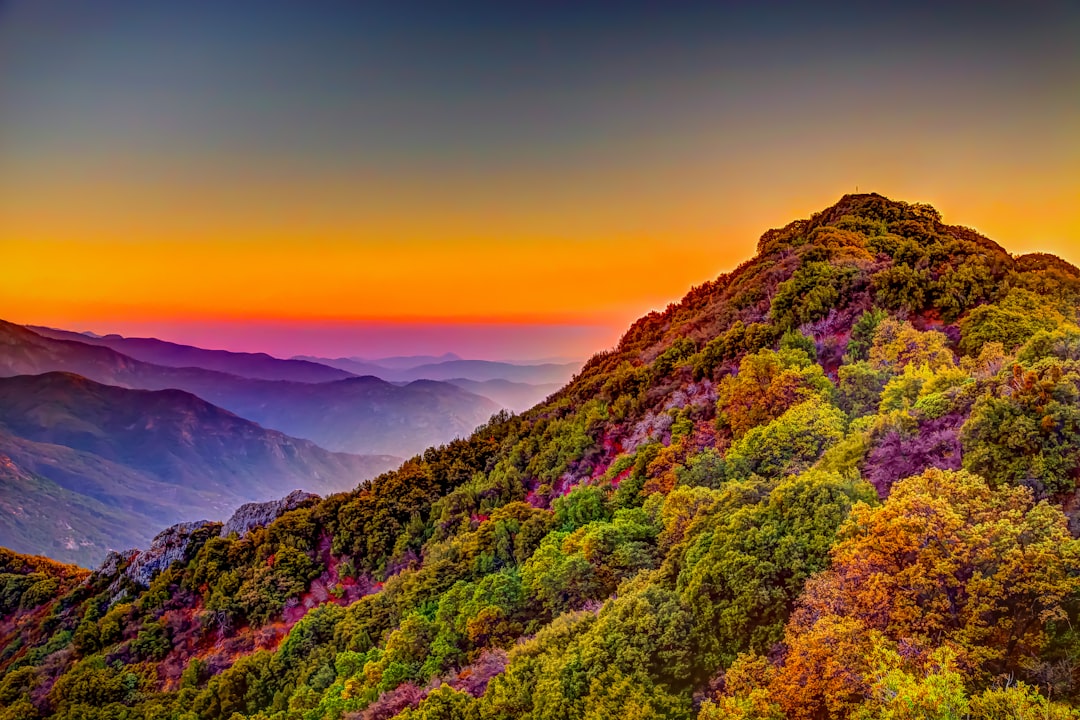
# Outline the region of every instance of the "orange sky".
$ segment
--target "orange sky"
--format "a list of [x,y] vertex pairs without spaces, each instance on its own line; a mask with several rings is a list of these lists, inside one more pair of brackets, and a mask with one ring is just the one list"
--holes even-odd
[[[839,185],[812,198],[748,188],[740,196],[721,191],[712,203],[703,187],[697,197],[644,199],[611,197],[605,207],[624,206],[624,218],[591,214],[548,223],[535,207],[484,215],[482,208],[416,218],[316,229],[283,209],[260,221],[236,222],[226,217],[216,229],[212,211],[194,212],[175,224],[157,219],[172,213],[121,211],[99,193],[83,192],[77,199],[91,207],[75,208],[75,195],[65,198],[66,213],[50,214],[13,194],[5,195],[4,281],[0,295],[5,317],[14,321],[98,328],[112,320],[251,318],[356,320],[361,319],[507,320],[529,322],[600,322],[619,326],[682,295],[690,287],[731,268],[752,254],[760,232],[834,203],[842,189]],[[1048,251],[1080,264],[1080,178],[1056,177],[1059,191],[1011,192],[1005,198],[971,186],[958,193],[885,190],[890,196],[935,203],[949,221],[975,227],[1013,252]]]
[[[155,323],[419,321],[591,326],[598,329],[548,353],[585,355],[610,343],[631,320],[749,258],[762,231],[819,210],[856,189],[935,205],[949,222],[973,226],[1015,253],[1047,250],[1080,265],[1080,58],[1075,45],[1076,8],[1052,3],[1040,13],[948,19],[932,6],[789,18],[716,8],[662,18],[643,5],[621,19],[559,7],[549,16],[494,9],[487,25],[452,17],[402,18],[386,8],[379,18],[293,16],[298,7],[280,3],[257,28],[240,11],[106,1],[94,12],[71,2],[66,25],[32,2],[10,3],[0,25],[0,318],[104,332]],[[373,22],[381,31],[357,40]],[[356,47],[371,55],[348,60]]]

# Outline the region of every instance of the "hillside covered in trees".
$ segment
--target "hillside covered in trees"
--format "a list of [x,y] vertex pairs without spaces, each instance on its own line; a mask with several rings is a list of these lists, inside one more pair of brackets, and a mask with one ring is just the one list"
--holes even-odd
[[371,720],[834,718],[1073,718],[1080,700],[1080,492],[1080,270],[1053,256],[1015,256],[968,228],[945,224],[935,209],[869,194],[846,196],[825,211],[762,235],[755,258],[633,325],[614,350],[594,356],[568,386],[521,416],[500,415],[467,438],[428,451],[349,493],[307,503],[240,537],[207,524],[185,535],[176,561],[141,585],[117,555],[94,575],[19,555],[0,558],[0,718],[267,719],[361,718]]

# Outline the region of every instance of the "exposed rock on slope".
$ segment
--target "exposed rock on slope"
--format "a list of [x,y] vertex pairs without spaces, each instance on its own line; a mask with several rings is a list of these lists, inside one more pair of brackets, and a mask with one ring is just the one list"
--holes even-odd
[[201,521],[179,523],[168,528],[157,535],[146,550],[136,552],[124,572],[129,579],[144,587],[148,587],[154,576],[175,562],[184,558],[196,530],[212,524],[208,520]]
[[266,526],[284,513],[302,506],[320,500],[319,496],[299,490],[295,490],[287,496],[278,500],[258,503],[248,503],[241,506],[223,525],[220,533],[221,537],[227,537],[234,532],[241,538],[254,528]]

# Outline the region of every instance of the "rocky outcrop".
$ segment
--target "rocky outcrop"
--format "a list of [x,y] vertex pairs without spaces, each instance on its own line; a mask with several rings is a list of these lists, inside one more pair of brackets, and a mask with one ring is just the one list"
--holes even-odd
[[114,551],[109,551],[106,557],[99,568],[95,572],[99,575],[110,577],[117,575],[121,567],[130,561],[139,551],[135,549],[131,549],[122,552]]
[[190,544],[192,536],[197,530],[211,524],[208,520],[175,524],[160,533],[152,540],[149,548],[136,554],[124,571],[124,575],[140,586],[148,587],[154,576],[171,565],[175,561],[183,559]]
[[204,527],[215,524],[208,520],[175,524],[160,533],[151,541],[150,546],[145,550],[132,549],[120,552],[110,551],[101,565],[93,574],[113,579],[108,589],[110,599],[109,606],[124,599],[128,594],[125,579],[130,581],[143,588],[147,588],[154,577],[174,562],[184,559],[196,532]]
[[[122,552],[111,551],[97,571],[98,575],[115,578],[110,588],[114,597],[121,597],[123,577],[142,587],[148,587],[154,577],[173,563],[184,559],[197,531],[215,523],[204,520],[173,525],[157,535],[146,550],[129,550]],[[241,506],[221,528],[220,533],[223,538],[235,532],[242,537],[253,528],[265,526],[286,512],[318,500],[320,496],[299,490],[295,490],[285,497],[278,500],[260,503],[249,503]]]
[[320,496],[299,490],[295,490],[285,497],[278,500],[259,503],[249,503],[241,506],[224,524],[221,530],[221,536],[225,537],[235,532],[240,538],[252,529],[268,525],[284,513],[297,508],[311,501],[318,501]]

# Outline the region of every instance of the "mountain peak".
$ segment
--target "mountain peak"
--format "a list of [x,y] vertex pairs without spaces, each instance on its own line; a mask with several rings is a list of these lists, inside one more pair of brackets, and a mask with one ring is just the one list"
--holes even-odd
[[[945,224],[935,209],[867,193],[843,196],[834,206],[764,234],[756,257],[631,325],[615,349],[593,356],[568,385],[520,416],[498,415],[467,437],[429,449],[354,491],[313,500],[246,534],[209,532],[173,549],[150,586],[117,610],[107,607],[112,578],[93,576],[89,588],[44,601],[29,591],[25,653],[0,664],[57,678],[49,694],[22,693],[39,711],[83,712],[71,694],[97,676],[135,716],[278,717],[298,709],[315,717],[657,717],[706,720],[750,708],[760,717],[882,717],[946,682],[952,703],[988,718],[1007,705],[1071,716],[1038,692],[1049,686],[1056,702],[1080,703],[1074,663],[1080,589],[1080,543],[1069,532],[1080,525],[1080,274],[1051,256],[1014,256],[969,228]],[[122,693],[127,665],[145,674],[145,693]],[[886,674],[904,695],[877,692]],[[367,383],[358,378],[334,384],[336,392]],[[1051,686],[1047,668],[1064,668]]]

